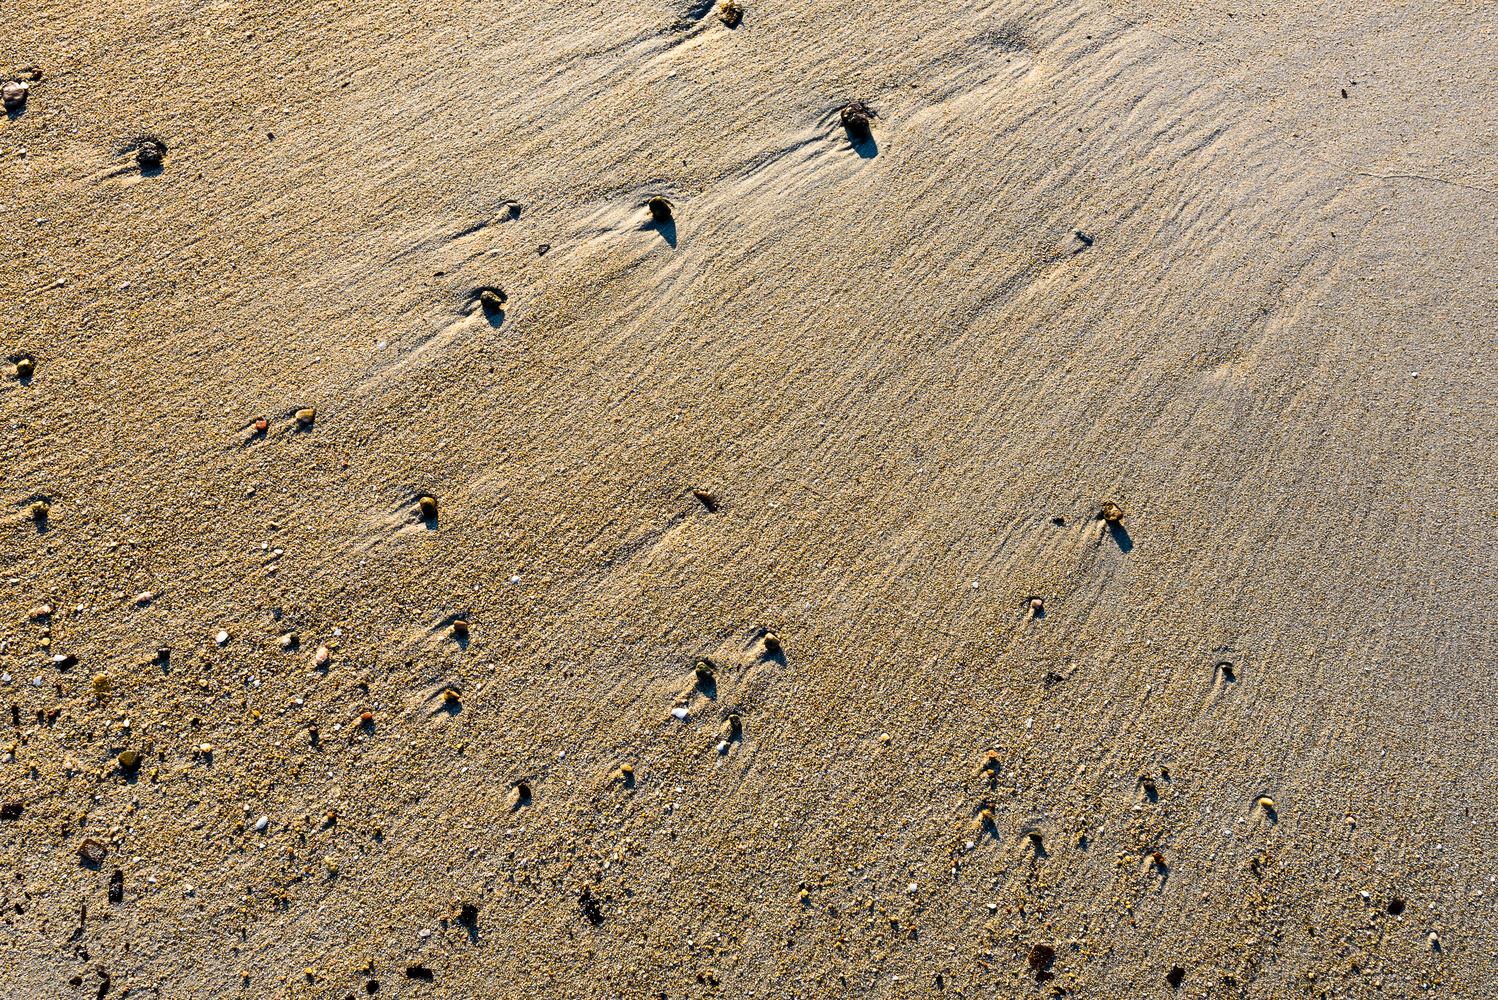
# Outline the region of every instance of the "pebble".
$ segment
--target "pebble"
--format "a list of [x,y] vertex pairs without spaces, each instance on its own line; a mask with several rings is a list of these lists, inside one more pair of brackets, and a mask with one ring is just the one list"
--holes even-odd
[[268,828],[269,822],[268,816],[262,815],[254,822],[252,829],[256,832],[264,832]]
[[121,769],[128,772],[133,771],[139,768],[143,760],[142,755],[137,751],[128,749],[121,752],[117,757],[117,763]]
[[721,0],[718,6],[718,18],[726,27],[735,28],[741,22],[743,15],[743,8],[734,0]]
[[426,520],[435,520],[438,514],[438,507],[436,499],[429,495],[423,495],[418,502],[418,506],[421,517]]
[[217,634],[215,638],[217,645],[222,646],[229,642],[230,636],[226,630],[220,630]]
[[483,309],[488,313],[498,313],[502,312],[509,296],[501,288],[486,288],[479,293],[479,301]]
[[50,617],[54,612],[52,606],[44,604],[33,608],[28,612],[28,617],[34,621],[41,620]]
[[313,407],[306,407],[297,410],[294,416],[295,421],[298,426],[302,428],[310,428],[315,423],[316,415],[316,409]]
[[50,512],[50,504],[44,500],[39,500],[30,505],[29,511],[33,520],[39,523],[46,520]]
[[766,632],[762,639],[765,649],[772,655],[778,653],[782,650],[782,642],[776,633],[772,632]]
[[651,218],[656,224],[662,225],[673,220],[673,205],[665,197],[657,195],[650,198],[647,202],[646,206]]
[[147,590],[140,593],[135,596],[134,601],[137,605],[144,605],[148,604],[155,598],[156,594],[152,591]]
[[1122,509],[1115,503],[1110,501],[1102,504],[1101,509],[1098,516],[1107,524],[1118,524],[1122,519],[1124,515]]
[[165,144],[158,139],[151,138],[142,141],[137,150],[137,162],[144,169],[158,167],[162,164],[166,150]]
[[841,123],[852,139],[856,142],[864,142],[871,138],[871,114],[866,105],[860,101],[852,101],[841,109],[840,114]]
[[469,625],[467,621],[462,619],[458,619],[452,622],[451,630],[453,634],[459,638],[463,638],[469,636]]
[[325,645],[320,645],[315,652],[313,660],[314,665],[319,667],[324,666],[328,663],[331,655],[329,648]]
[[17,378],[22,379],[30,378],[34,374],[35,368],[35,360],[29,357],[23,357],[15,363],[15,373]]
[[12,80],[4,84],[0,91],[0,97],[6,110],[18,110],[24,106],[29,95],[29,84],[25,82]]
[[678,720],[683,722],[687,720],[689,714],[687,709],[683,707],[676,707],[671,710],[671,715]]

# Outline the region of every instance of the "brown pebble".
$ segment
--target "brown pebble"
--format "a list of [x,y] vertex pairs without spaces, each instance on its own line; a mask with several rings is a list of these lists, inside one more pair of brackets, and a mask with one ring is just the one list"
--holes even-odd
[[507,301],[507,295],[502,288],[486,288],[480,292],[479,297],[480,304],[486,312],[493,313],[502,312]]
[[444,703],[451,705],[455,705],[459,703],[460,699],[458,692],[451,688],[447,688],[443,694]]
[[305,407],[297,410],[294,416],[295,421],[298,426],[304,428],[309,428],[315,423],[316,415],[316,409],[313,407]]
[[137,161],[141,168],[148,169],[159,167],[163,163],[166,150],[165,143],[158,139],[148,138],[141,142],[137,150]]
[[15,366],[15,374],[18,379],[27,379],[32,377],[35,371],[35,362],[33,358],[26,356],[16,361]]
[[49,605],[44,604],[33,608],[29,611],[28,616],[32,621],[39,621],[48,618],[54,613],[53,608]]
[[97,865],[102,863],[108,851],[102,842],[93,838],[87,838],[81,842],[78,848],[78,854],[81,862],[90,865]]
[[1119,523],[1123,516],[1123,510],[1115,503],[1111,501],[1103,503],[1098,516],[1106,523],[1111,525]]
[[1030,598],[1028,605],[1032,616],[1038,617],[1044,610],[1044,601],[1040,596]]
[[8,111],[17,110],[25,106],[29,93],[29,84],[22,81],[13,80],[5,83],[0,90],[0,98],[3,102],[4,108]]
[[436,499],[429,495],[423,495],[418,502],[418,506],[421,517],[426,520],[435,520],[438,514],[438,507]]
[[866,105],[860,101],[853,101],[842,108],[840,112],[841,123],[849,135],[855,142],[862,143],[871,138],[871,113]]
[[326,645],[320,645],[314,653],[314,666],[320,667],[326,665],[329,661],[332,653]]
[[776,633],[772,632],[766,632],[762,639],[765,649],[772,655],[781,652],[783,647],[780,639]]
[[743,18],[743,8],[734,0],[721,0],[718,6],[718,17],[723,24],[730,28],[736,28]]
[[660,226],[673,220],[673,207],[670,201],[662,196],[653,196],[647,202],[647,209],[653,221]]
[[453,622],[451,627],[454,635],[460,638],[468,637],[469,633],[469,624],[466,620],[458,619]]
[[717,499],[713,493],[704,489],[698,489],[692,489],[691,493],[703,506],[708,512],[715,512],[720,508]]
[[141,754],[135,750],[125,750],[120,753],[117,758],[117,762],[121,770],[128,772],[137,770],[141,765],[143,758]]
[[366,725],[371,724],[374,720],[374,714],[370,711],[367,710],[362,712],[359,718],[361,723]]

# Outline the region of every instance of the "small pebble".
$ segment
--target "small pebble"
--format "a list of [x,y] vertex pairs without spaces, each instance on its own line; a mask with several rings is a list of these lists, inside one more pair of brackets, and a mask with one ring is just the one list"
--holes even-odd
[[661,196],[653,196],[647,202],[646,206],[651,218],[656,224],[661,225],[670,222],[673,218],[673,207],[670,201]]
[[22,357],[15,363],[15,373],[17,378],[22,379],[28,379],[34,374],[35,368],[35,360],[29,357]]
[[479,301],[485,312],[493,314],[503,312],[508,297],[502,288],[487,288],[479,293]]
[[679,721],[687,721],[689,713],[687,709],[683,707],[676,707],[671,710],[671,715]]
[[298,426],[302,428],[310,428],[315,423],[316,415],[316,409],[313,407],[305,407],[297,410],[294,416],[295,421]]
[[29,84],[22,81],[13,80],[5,83],[0,89],[0,98],[3,102],[4,108],[8,111],[21,109],[25,104],[29,95]]
[[429,521],[436,519],[438,512],[438,507],[436,499],[429,495],[423,495],[418,502],[419,511],[422,518]]
[[254,822],[252,829],[256,832],[263,832],[268,828],[269,822],[268,816],[263,815]]
[[452,622],[451,630],[456,637],[463,638],[469,636],[469,625],[467,621],[462,619],[458,619]]
[[219,646],[223,646],[229,641],[230,637],[229,633],[225,630],[220,630],[215,637],[215,641]]
[[142,141],[137,150],[137,161],[141,168],[146,169],[158,167],[163,163],[166,148],[164,143],[157,139],[147,139]]
[[718,6],[718,18],[726,27],[735,28],[741,22],[743,15],[743,8],[734,0],[721,0]]
[[1118,524],[1122,519],[1124,515],[1122,509],[1115,503],[1110,501],[1103,504],[1098,516],[1106,523],[1111,525]]

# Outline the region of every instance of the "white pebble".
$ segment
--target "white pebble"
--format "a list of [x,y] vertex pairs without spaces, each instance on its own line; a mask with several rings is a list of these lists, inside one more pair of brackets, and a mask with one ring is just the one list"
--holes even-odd
[[253,824],[253,829],[257,832],[263,832],[268,828],[269,820],[268,816],[263,815]]
[[224,630],[220,630],[216,636],[216,643],[221,646],[225,645],[229,640],[230,637],[228,632]]
[[672,708],[671,715],[681,721],[686,721],[688,717],[688,710],[683,707]]

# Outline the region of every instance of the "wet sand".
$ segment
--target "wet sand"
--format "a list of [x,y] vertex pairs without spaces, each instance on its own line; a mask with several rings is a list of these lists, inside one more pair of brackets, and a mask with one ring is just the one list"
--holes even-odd
[[[0,994],[22,997],[300,997],[655,996],[1482,997],[1498,982],[1495,632],[1498,158],[1494,107],[1498,30],[1486,4],[1426,1],[1349,11],[1321,2],[751,3],[733,29],[708,5],[341,1],[314,5],[39,2],[8,11],[0,71],[43,70],[0,126],[0,502]],[[855,100],[870,112],[867,136],[841,114]]]

